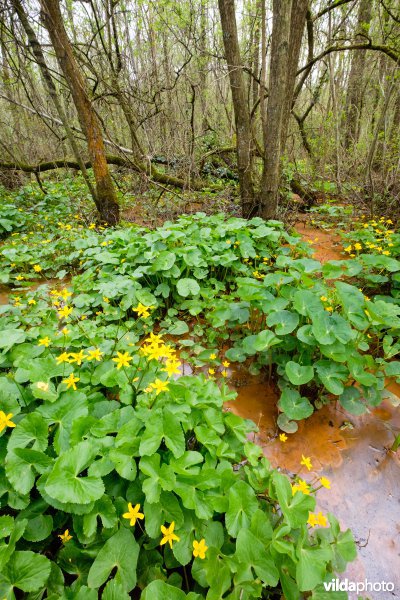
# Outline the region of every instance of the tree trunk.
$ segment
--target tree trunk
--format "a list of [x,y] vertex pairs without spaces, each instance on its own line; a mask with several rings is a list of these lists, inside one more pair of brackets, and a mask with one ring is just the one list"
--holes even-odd
[[281,143],[287,99],[288,74],[290,39],[290,30],[292,6],[292,0],[273,0],[273,24],[271,46],[271,54],[268,103],[267,110],[267,138],[264,142],[264,161],[260,194],[261,213],[264,218],[268,219],[274,216],[277,210],[280,175]]
[[119,207],[114,186],[107,163],[100,123],[90,101],[84,79],[74,56],[72,48],[65,29],[58,0],[41,0],[42,18],[49,35],[60,67],[65,77],[73,99],[81,126],[87,140],[89,157],[92,164],[96,185],[96,205],[101,218],[110,225],[116,225],[119,220]]
[[[353,54],[348,82],[345,112],[346,123],[345,138],[345,148],[348,149],[352,144],[356,144],[359,138],[359,126],[363,100],[363,85],[366,57],[366,52],[362,51],[358,51]],[[371,19],[372,4],[372,0],[361,0],[358,13],[356,42],[361,43],[365,41],[365,36],[359,34],[362,32],[367,35]]]
[[240,191],[243,216],[247,217],[253,215],[256,209],[252,176],[252,142],[250,118],[246,98],[246,92],[243,74],[237,31],[234,0],[218,0],[226,59],[228,64],[229,76],[234,112],[235,117],[237,157]]
[[69,124],[66,114],[58,97],[56,88],[49,69],[46,63],[42,49],[34,31],[30,25],[28,18],[24,10],[20,0],[12,0],[13,6],[24,29],[43,78],[43,81],[52,100],[61,121],[65,129],[67,137],[76,160],[78,163],[83,176],[94,201],[96,204],[96,193],[90,181],[87,171],[72,130]]
[[298,66],[302,40],[306,22],[306,17],[308,8],[309,0],[296,0],[292,5],[290,28],[289,55],[287,70],[286,95],[285,99],[284,112],[282,123],[281,140],[281,156],[285,149],[293,101],[296,77]]

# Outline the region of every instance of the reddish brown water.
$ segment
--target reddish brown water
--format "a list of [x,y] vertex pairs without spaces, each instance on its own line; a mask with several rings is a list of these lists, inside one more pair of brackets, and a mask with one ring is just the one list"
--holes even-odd
[[[235,374],[233,384],[238,393],[237,401],[229,403],[229,409],[243,417],[252,419],[260,428],[255,438],[274,467],[279,467],[291,474],[300,472],[302,478],[309,482],[316,476],[324,475],[331,480],[331,490],[322,489],[317,492],[318,509],[326,513],[330,511],[338,518],[343,528],[351,527],[358,546],[358,557],[341,577],[356,581],[389,581],[395,584],[394,596],[387,592],[374,592],[368,597],[378,600],[387,600],[400,597],[400,450],[395,454],[388,451],[400,429],[400,408],[396,408],[387,401],[370,413],[359,417],[347,414],[340,406],[326,406],[301,423],[297,432],[288,436],[288,440],[284,443],[279,441],[276,424],[277,410],[277,392],[265,381],[240,372]],[[300,464],[302,454],[311,458],[313,467],[309,474]],[[392,384],[389,389],[400,397],[400,385]]]
[[324,231],[307,225],[306,222],[298,222],[295,226],[296,231],[302,236],[304,240],[310,243],[314,250],[314,258],[322,262],[329,260],[342,260],[346,257],[341,253],[342,249],[341,240],[340,236],[330,231]]

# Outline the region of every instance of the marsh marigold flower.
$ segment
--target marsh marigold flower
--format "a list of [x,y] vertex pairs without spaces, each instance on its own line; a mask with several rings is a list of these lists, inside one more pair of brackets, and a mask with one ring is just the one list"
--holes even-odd
[[117,352],[117,356],[112,359],[116,364],[118,369],[120,369],[123,367],[129,367],[129,364],[132,359],[128,352],[120,353],[122,352]]
[[279,433],[279,440],[282,442],[286,442],[288,438],[287,437],[285,433],[281,433],[280,435]]
[[163,381],[159,379],[157,379],[152,383],[150,383],[149,387],[156,391],[156,395],[159,395],[160,393],[168,390],[168,383],[167,381]]
[[46,337],[39,339],[38,344],[40,346],[45,346],[46,348],[51,344],[51,340],[47,335]]
[[59,534],[58,536],[64,544],[70,540],[72,539],[72,537],[69,533],[69,531],[67,528],[63,534]]
[[205,559],[205,554],[208,549],[206,545],[205,539],[201,539],[200,542],[199,542],[195,540],[193,542],[193,556],[196,558]]
[[67,389],[73,388],[73,390],[77,390],[76,383],[81,379],[77,377],[76,378],[72,372],[67,378],[62,380],[62,384],[63,383],[67,384]]
[[306,456],[302,455],[302,459],[300,463],[300,464],[305,466],[309,472],[312,468],[312,466],[311,459],[308,457],[304,457]]
[[1,410],[0,413],[0,432],[2,432],[6,427],[10,427],[12,428],[16,427],[16,424],[11,421],[12,416],[14,415],[11,413],[6,414],[5,412]]
[[144,519],[144,514],[140,512],[140,504],[136,504],[134,508],[130,502],[128,504],[128,512],[124,513],[122,516],[126,519],[130,519],[130,526],[134,526],[136,522],[136,520],[140,519]]
[[178,541],[179,543],[180,539],[174,532],[175,527],[175,523],[173,520],[172,522],[168,528],[162,525],[161,527],[161,531],[163,535],[163,537],[160,543],[160,545],[165,545],[163,544],[169,543],[171,550],[172,548],[173,541]]

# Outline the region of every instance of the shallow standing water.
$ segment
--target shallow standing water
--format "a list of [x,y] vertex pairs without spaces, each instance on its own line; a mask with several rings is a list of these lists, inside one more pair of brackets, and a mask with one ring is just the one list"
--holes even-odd
[[[331,490],[322,489],[317,492],[317,509],[324,513],[331,512],[339,519],[342,529],[351,528],[358,547],[358,557],[339,578],[353,581],[394,582],[394,592],[372,592],[364,596],[376,600],[391,600],[400,596],[400,450],[396,453],[388,452],[396,433],[400,432],[400,409],[385,401],[378,409],[356,418],[334,404],[322,408],[305,421],[300,423],[297,433],[289,435],[286,442],[280,442],[276,425],[277,409],[277,393],[263,378],[238,373],[231,383],[238,393],[237,400],[228,404],[228,409],[243,417],[253,420],[260,428],[254,439],[263,447],[264,453],[274,467],[279,467],[289,473],[300,473],[303,479],[310,482],[315,475],[328,477],[331,482]],[[302,454],[311,458],[313,469],[308,473],[300,464]],[[400,386],[394,384],[390,390],[400,398]],[[356,600],[356,595],[349,594],[349,599]]]

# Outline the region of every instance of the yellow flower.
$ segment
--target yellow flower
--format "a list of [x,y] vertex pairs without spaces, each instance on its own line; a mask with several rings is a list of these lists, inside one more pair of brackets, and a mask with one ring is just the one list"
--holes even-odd
[[279,435],[279,440],[282,442],[286,442],[288,438],[287,437],[284,432]]
[[70,540],[72,539],[72,537],[69,533],[69,531],[67,528],[64,533],[58,536],[64,544]]
[[350,253],[352,249],[352,246],[350,245],[345,248],[344,249],[345,252]]
[[357,250],[357,251],[362,249],[362,245],[360,243],[356,243],[354,246],[354,249]]
[[199,541],[198,543],[195,539],[193,542],[193,556],[196,558],[205,559],[205,554],[208,548],[206,545],[205,539],[204,538]]
[[163,544],[169,543],[171,550],[172,548],[172,542],[175,541],[179,542],[180,538],[174,533],[175,526],[175,522],[173,520],[172,522],[168,528],[162,525],[161,527],[161,531],[164,537],[162,539],[160,543],[160,545],[165,545]]
[[29,299],[28,304],[30,305],[34,305],[36,304],[36,300],[32,299]]
[[16,280],[19,281],[21,281],[25,278],[21,275],[17,275],[19,276],[16,276]]
[[65,300],[67,300],[72,294],[68,289],[64,288],[59,295]]
[[315,527],[315,526],[318,522],[317,516],[313,513],[309,513],[309,516],[307,522],[311,527]]
[[210,375],[214,375],[215,373],[215,369],[211,368],[210,369],[209,367],[208,372]]
[[108,303],[109,303],[109,298],[105,296],[103,296],[103,302]]
[[33,266],[34,271],[38,273],[42,271],[42,267],[39,265],[37,264]]
[[169,378],[170,377],[175,374],[180,374],[180,369],[178,368],[182,365],[180,361],[171,360],[167,360],[165,366],[165,368],[161,370],[168,373]]
[[91,223],[88,228],[90,230],[91,230],[95,229],[96,225],[93,223]]
[[332,306],[329,306],[325,307],[325,310],[329,312],[332,312],[333,311],[333,307]]
[[387,250],[385,250],[381,253],[386,256],[390,255],[390,252]]
[[162,392],[168,390],[168,382],[164,381],[159,380],[161,379],[156,379],[155,382],[154,382],[150,384],[150,388],[154,389],[156,391],[156,395],[158,395]]
[[325,477],[321,477],[320,480],[321,485],[325,488],[327,489],[331,489],[331,484],[330,480]]
[[150,316],[150,310],[154,308],[154,306],[151,306],[147,307],[140,303],[134,308],[132,308],[133,311],[138,313],[138,316],[141,317],[146,318]]
[[62,380],[62,383],[66,383],[67,385],[67,389],[73,388],[73,390],[77,390],[76,383],[81,379],[77,377],[76,378],[72,372],[67,379]]
[[228,374],[227,370],[222,370],[221,373],[222,377],[226,378],[228,375]]
[[77,353],[75,353],[73,352],[69,354],[69,362],[72,363],[76,363],[79,367],[82,363],[83,359],[87,358],[86,357],[83,350],[81,350]]
[[222,365],[226,368],[227,368],[231,365],[230,364],[229,362],[225,360],[226,361],[223,361]]
[[103,355],[102,351],[99,351],[101,350],[97,348],[94,350],[90,350],[86,358],[89,361],[93,360],[100,361]]
[[306,456],[302,455],[302,459],[300,463],[300,464],[305,466],[309,472],[312,468],[312,466],[311,459],[308,457],[304,457]]
[[128,352],[120,353],[122,352],[117,352],[117,357],[113,358],[112,360],[117,364],[117,368],[120,369],[123,367],[129,367],[129,364],[132,359]]
[[212,353],[211,355],[210,353],[210,358],[211,360],[215,360],[217,357],[218,356],[214,353]]
[[130,502],[128,504],[128,512],[127,512],[123,514],[123,518],[130,519],[130,526],[134,526],[135,524],[137,519],[144,519],[144,514],[140,512],[140,504],[136,504],[134,508]]
[[292,486],[292,490],[293,496],[297,491],[301,491],[304,495],[309,495],[310,493],[309,485],[304,480],[300,479],[297,483]]
[[11,413],[7,414],[2,411],[1,409],[0,414],[0,432],[2,432],[6,427],[10,427],[12,428],[16,427],[16,424],[11,421],[12,416],[14,415]]
[[47,335],[46,337],[39,339],[38,345],[41,346],[45,346],[47,348],[51,343],[51,341],[49,337]]
[[64,327],[61,331],[64,335],[68,335],[70,332],[71,331],[67,329],[69,328]]
[[66,352],[61,353],[56,359],[57,364],[61,364],[65,362],[69,363],[70,362],[69,357],[70,355]]
[[328,523],[328,521],[326,517],[320,512],[319,512],[316,517],[317,519],[317,523],[318,525],[323,527],[327,527]]
[[328,300],[326,296],[321,296],[320,299],[322,302],[327,302],[327,300]]
[[72,313],[73,309],[73,308],[67,305],[58,311],[59,318],[66,318]]

